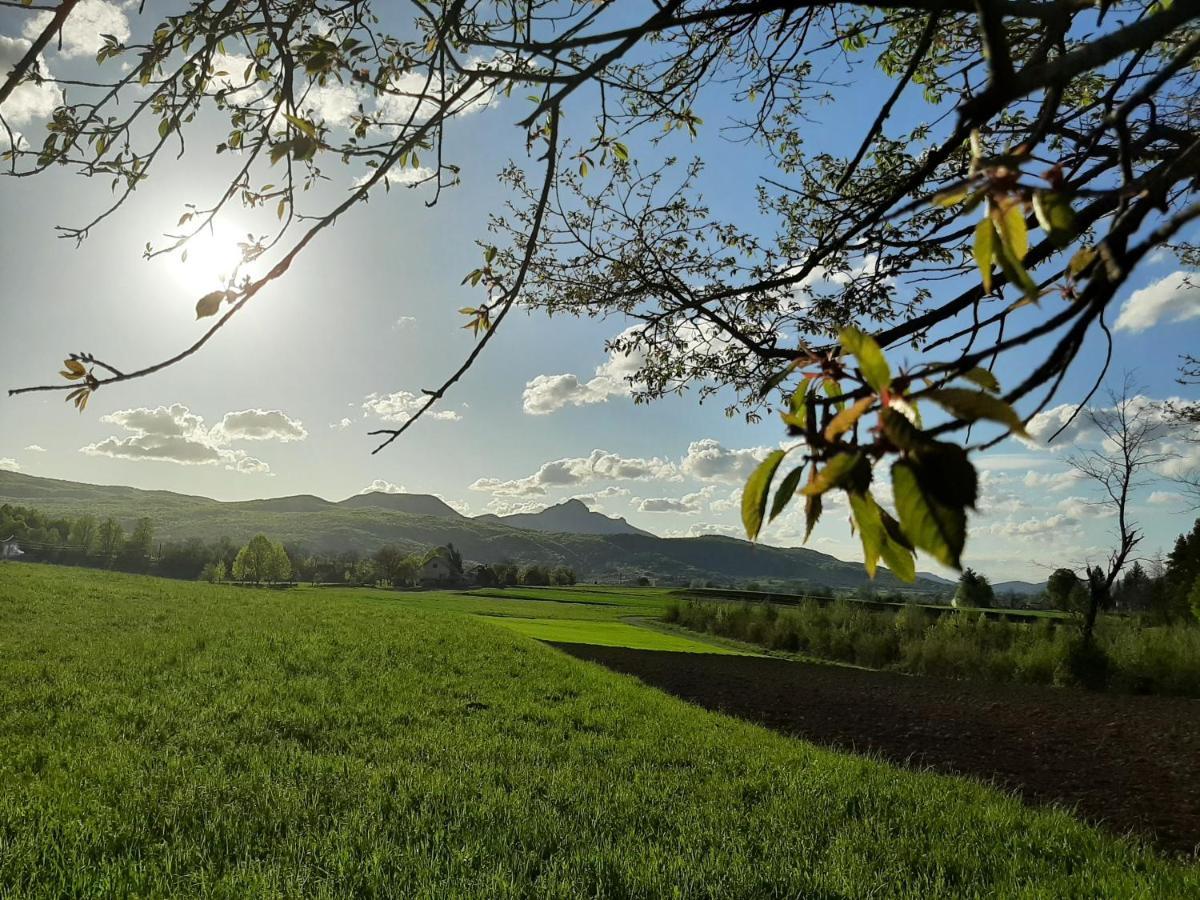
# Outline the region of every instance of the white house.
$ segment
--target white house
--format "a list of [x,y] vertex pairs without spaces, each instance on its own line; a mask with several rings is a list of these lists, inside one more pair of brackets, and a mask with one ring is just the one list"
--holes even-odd
[[444,584],[454,579],[448,561],[439,555],[435,555],[422,565],[418,573],[418,580],[422,585],[433,584]]
[[4,560],[15,559],[23,554],[17,543],[15,536],[0,542],[0,560]]

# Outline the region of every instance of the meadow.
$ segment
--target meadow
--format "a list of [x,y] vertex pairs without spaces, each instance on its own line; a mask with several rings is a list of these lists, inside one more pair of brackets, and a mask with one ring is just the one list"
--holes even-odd
[[325,590],[266,591],[31,565],[0,566],[0,895],[7,897],[192,896],[219,897],[562,897],[571,896],[784,897],[1187,897],[1200,893],[1200,871],[1084,825],[1063,811],[1029,809],[1005,794],[969,781],[913,772],[829,751],[688,705],[630,679],[566,656],[501,624],[532,611],[542,620],[620,623],[625,609],[666,603],[654,594],[601,596],[599,605],[572,600]]

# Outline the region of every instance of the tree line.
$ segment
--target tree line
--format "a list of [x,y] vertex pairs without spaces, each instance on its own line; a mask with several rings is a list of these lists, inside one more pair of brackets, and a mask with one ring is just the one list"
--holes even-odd
[[260,533],[242,546],[226,535],[210,541],[195,537],[181,540],[157,540],[152,519],[139,518],[130,530],[114,517],[49,515],[31,507],[5,504],[0,505],[0,539],[15,538],[30,561],[86,566],[183,579],[216,582],[276,583],[293,581],[317,584],[380,585],[415,588],[423,583],[421,572],[434,558],[445,561],[445,583],[486,587],[570,585],[577,581],[573,568],[533,563],[522,565],[509,561],[468,565],[453,544],[416,551],[391,543],[368,555],[355,551],[313,551],[300,545],[277,542]]

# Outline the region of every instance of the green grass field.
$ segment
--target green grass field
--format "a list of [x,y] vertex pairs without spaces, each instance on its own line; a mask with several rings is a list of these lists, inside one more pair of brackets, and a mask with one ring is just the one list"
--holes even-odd
[[683,703],[629,679],[565,656],[482,615],[464,615],[431,595],[402,599],[380,592],[247,590],[30,565],[0,565],[0,893],[2,897],[710,897],[1192,897],[1200,895],[1200,873],[1079,823],[1064,812],[1036,811],[984,786],[836,754]]
[[701,653],[733,653],[737,651],[684,636],[653,630],[622,622],[588,621],[575,621],[558,618],[538,619],[496,618],[498,623],[520,634],[545,641],[624,647],[638,649]]

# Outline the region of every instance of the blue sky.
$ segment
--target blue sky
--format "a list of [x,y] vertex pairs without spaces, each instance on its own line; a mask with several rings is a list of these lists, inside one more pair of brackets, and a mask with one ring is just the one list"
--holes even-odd
[[[754,426],[724,416],[721,395],[700,406],[692,395],[636,407],[621,376],[631,361],[608,356],[603,345],[629,323],[515,313],[481,361],[439,410],[378,456],[365,432],[404,410],[411,396],[436,385],[472,346],[457,309],[480,299],[459,281],[478,261],[486,217],[507,199],[495,176],[506,159],[525,155],[517,121],[526,101],[513,100],[473,114],[456,124],[452,148],[464,182],[426,210],[424,189],[380,192],[317,240],[290,273],[249,306],[201,354],[152,378],[99,391],[82,416],[63,404],[61,393],[0,398],[0,466],[42,476],[173,490],[231,500],[309,492],[337,500],[370,487],[435,493],[468,514],[532,510],[573,496],[658,534],[738,533],[737,493],[756,460],[784,437],[772,418]],[[200,121],[184,160],[159,167],[149,184],[80,247],[55,237],[54,225],[80,223],[103,206],[109,187],[61,172],[0,182],[0,382],[5,388],[53,381],[65,352],[86,350],[126,367],[149,362],[189,344],[202,330],[192,311],[232,241],[258,222],[235,209],[208,247],[197,248],[188,263],[141,260],[141,247],[172,227],[186,202],[204,203],[221,185],[228,161],[208,151],[219,138],[212,122]],[[1049,450],[1009,440],[978,460],[985,490],[964,560],[996,579],[1042,579],[1054,566],[1100,558],[1110,541],[1109,524],[1086,502],[1095,495],[1062,464],[1072,444]],[[1122,297],[1112,381],[1132,368],[1147,398],[1196,395],[1174,383],[1178,355],[1197,346],[1200,299],[1176,259],[1160,255],[1138,271]],[[763,170],[754,150],[718,136],[732,109],[713,104],[697,141],[672,135],[663,151],[706,158],[705,196],[722,213],[744,217],[753,210],[747,194]],[[847,154],[876,107],[879,84],[867,76],[856,103],[814,108],[811,146]],[[1157,479],[1140,492],[1136,512],[1147,532],[1145,553],[1167,547],[1194,519],[1167,480]],[[833,505],[809,545],[847,559],[861,558],[841,505]],[[1091,387],[1103,354],[1098,332],[1062,387],[1057,404],[1079,399]],[[35,141],[47,107],[43,96],[17,93],[2,111]],[[55,75],[89,67],[87,32],[45,56]],[[0,69],[19,48],[25,13],[0,11]],[[313,209],[338,199],[360,172],[329,166],[335,181],[314,191]],[[1017,380],[1045,348],[1032,346],[1004,360],[997,374],[1004,385]],[[800,516],[788,513],[764,533],[770,543],[800,544]],[[118,4],[87,0],[83,7],[109,32],[125,17]],[[1175,434],[1172,471],[1195,470],[1200,455]],[[1062,412],[1053,408],[1030,428],[1044,438]],[[1096,435],[1080,428],[1066,437],[1085,447]],[[925,110],[901,109],[897,129]]]

